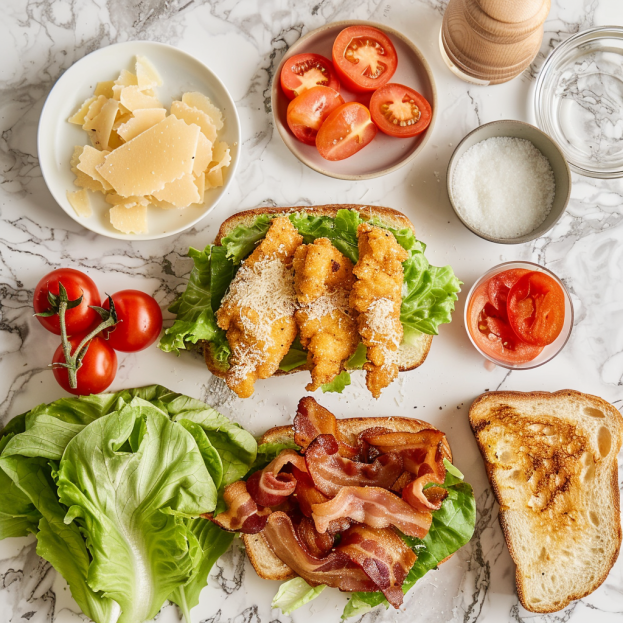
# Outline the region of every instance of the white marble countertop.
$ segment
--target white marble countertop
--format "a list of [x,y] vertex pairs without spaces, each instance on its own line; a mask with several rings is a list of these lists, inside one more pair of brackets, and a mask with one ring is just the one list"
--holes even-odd
[[[465,284],[452,324],[443,326],[425,365],[404,377],[374,403],[358,377],[342,396],[323,395],[320,400],[339,415],[408,415],[427,420],[447,432],[458,465],[475,488],[479,513],[476,532],[470,544],[438,571],[430,572],[407,597],[405,613],[372,611],[363,620],[481,623],[623,621],[623,559],[619,559],[604,584],[590,596],[551,616],[529,614],[519,605],[514,586],[514,570],[497,521],[497,510],[466,415],[473,398],[487,390],[554,390],[570,388],[595,394],[621,406],[623,395],[623,180],[604,181],[576,176],[567,213],[550,233],[531,244],[501,247],[480,239],[463,227],[452,211],[445,191],[445,169],[454,147],[466,133],[484,122],[506,118],[532,121],[531,98],[535,75],[550,50],[569,35],[596,25],[623,24],[622,0],[553,0],[541,52],[530,69],[510,83],[492,87],[471,86],[455,78],[441,61],[437,40],[446,0],[261,0],[194,0],[45,0],[0,2],[0,162],[2,181],[0,188],[0,358],[0,422],[63,395],[47,367],[57,341],[32,318],[32,292],[41,275],[58,266],[78,267],[94,277],[103,292],[131,287],[149,291],[165,307],[183,287],[191,264],[184,256],[189,246],[201,247],[212,241],[221,220],[239,210],[267,204],[280,206],[360,202],[388,206],[404,211],[413,221],[433,265],[451,264]],[[89,51],[132,38],[168,42],[199,57],[221,77],[237,102],[243,133],[242,156],[236,179],[213,215],[185,234],[152,242],[132,243],[95,236],[67,217],[48,193],[37,164],[36,127],[46,94],[63,71]],[[302,34],[325,23],[346,18],[371,19],[396,27],[414,40],[427,57],[436,77],[440,106],[437,124],[425,151],[409,166],[375,181],[347,182],[326,178],[302,166],[285,147],[271,123],[269,86],[282,54]],[[487,370],[469,341],[462,322],[465,294],[481,274],[500,261],[531,258],[558,273],[572,293],[577,319],[569,344],[553,362],[532,371]],[[289,423],[306,384],[305,376],[259,382],[253,400],[239,401],[191,355],[176,358],[152,348],[148,353],[120,356],[120,370],[112,389],[158,383],[203,399],[258,435],[271,425]],[[0,542],[0,620],[65,623],[82,620],[63,579],[35,553],[34,537]],[[238,547],[234,547],[215,567],[192,620],[196,623],[264,623],[289,620],[269,606],[278,585],[258,579]],[[293,615],[293,621],[338,621],[345,598],[336,591],[328,591]],[[158,619],[166,623],[180,620],[176,606],[166,606]]]

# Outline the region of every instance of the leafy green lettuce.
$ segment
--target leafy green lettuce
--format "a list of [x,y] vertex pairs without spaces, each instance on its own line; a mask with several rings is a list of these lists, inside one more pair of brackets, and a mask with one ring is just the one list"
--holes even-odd
[[0,538],[36,533],[38,554],[50,562],[67,581],[72,594],[84,613],[97,623],[140,622],[153,617],[167,598],[178,604],[189,622],[189,611],[197,603],[214,561],[229,547],[232,536],[198,515],[214,510],[224,486],[245,474],[256,459],[256,443],[252,436],[203,403],[159,386],[148,387],[94,396],[64,398],[14,418],[0,435],[0,485],[4,495],[0,519]]
[[272,608],[279,608],[283,614],[287,615],[314,599],[326,588],[326,585],[320,585],[316,587],[311,587],[303,578],[297,577],[286,582],[282,583],[271,604]]
[[[216,359],[226,368],[230,351],[224,332],[217,327],[214,315],[240,263],[266,235],[274,215],[262,214],[250,225],[239,225],[223,238],[220,246],[208,246],[202,253],[192,248],[189,253],[195,262],[187,290],[169,310],[178,315],[173,326],[167,330],[160,343],[161,349],[178,353],[180,349],[191,347],[200,340],[208,341]],[[388,225],[376,216],[368,222],[392,232],[398,242],[410,255],[403,264],[404,270],[401,317],[407,344],[422,333],[436,335],[440,324],[449,323],[461,284],[450,267],[438,268],[430,265],[424,254],[426,246],[417,240],[411,228],[396,229]],[[354,263],[358,260],[357,228],[364,221],[357,211],[342,209],[334,217],[318,216],[301,211],[289,214],[290,220],[307,244],[321,237],[329,238],[334,246]],[[308,355],[297,339],[281,362],[280,369],[287,371],[306,365]],[[345,376],[328,385],[323,391],[342,391],[351,378]],[[355,365],[346,366],[350,369],[360,368],[365,362],[365,351],[363,362],[360,353]]]

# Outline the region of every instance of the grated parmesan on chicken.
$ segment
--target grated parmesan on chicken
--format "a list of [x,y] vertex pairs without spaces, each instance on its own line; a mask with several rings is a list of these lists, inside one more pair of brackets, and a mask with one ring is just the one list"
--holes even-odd
[[[402,338],[401,332],[402,326],[398,321],[398,327],[391,315],[394,313],[395,305],[394,301],[386,298],[381,298],[372,302],[365,313],[367,325],[374,335],[382,335],[388,340],[398,349]],[[369,341],[380,344],[386,344],[373,338]]]
[[349,293],[341,289],[340,290],[321,296],[315,300],[308,304],[299,306],[307,315],[307,320],[320,320],[325,316],[331,315],[335,311],[343,311],[346,315],[350,315],[349,298]]

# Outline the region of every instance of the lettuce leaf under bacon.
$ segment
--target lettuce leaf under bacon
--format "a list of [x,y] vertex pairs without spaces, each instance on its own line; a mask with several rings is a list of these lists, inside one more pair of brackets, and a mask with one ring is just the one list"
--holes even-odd
[[[225,333],[216,324],[215,313],[242,260],[247,257],[265,236],[275,215],[261,214],[249,225],[239,225],[220,241],[222,246],[209,245],[203,252],[191,248],[189,254],[195,262],[186,291],[168,310],[178,314],[173,326],[167,330],[160,343],[161,350],[178,352],[182,349],[191,348],[201,340],[209,342],[213,357],[226,368],[231,352]],[[404,278],[400,319],[405,332],[405,343],[418,339],[421,333],[436,335],[441,324],[450,322],[461,283],[449,266],[439,268],[430,265],[424,254],[426,247],[408,227],[399,229],[389,226],[376,216],[368,222],[392,232],[398,242],[410,255],[404,263]],[[341,209],[334,217],[314,215],[303,211],[290,213],[289,218],[307,245],[320,237],[326,237],[347,257],[355,264],[358,259],[357,227],[365,221],[356,210]],[[307,364],[307,354],[297,340],[280,364],[280,369],[288,371]],[[322,390],[341,392],[349,383],[350,377],[346,371],[339,381],[329,384]],[[357,365],[346,366],[351,369],[360,368],[366,362],[357,360]]]

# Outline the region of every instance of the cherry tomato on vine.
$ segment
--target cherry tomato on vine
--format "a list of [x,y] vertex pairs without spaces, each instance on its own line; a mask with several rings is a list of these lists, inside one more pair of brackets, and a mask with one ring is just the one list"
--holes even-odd
[[[141,291],[130,289],[116,292],[112,296],[119,323],[104,332],[110,346],[118,351],[127,352],[135,352],[145,349],[156,341],[160,334],[162,327],[162,313],[160,307],[153,297]],[[109,309],[109,302],[107,298],[102,304],[103,309]]]
[[340,83],[334,68],[330,60],[319,54],[305,53],[296,55],[286,60],[281,71],[280,80],[282,89],[287,98],[292,100],[305,91],[317,86],[324,86],[339,91]]
[[[77,388],[71,388],[69,384],[68,371],[63,367],[53,367],[53,374],[59,385],[68,392],[77,395],[87,395],[99,393],[107,389],[115,378],[117,367],[117,357],[113,348],[102,337],[96,337],[91,340],[87,351],[83,358],[81,367],[77,370]],[[85,334],[73,336],[69,338],[71,354],[84,338]],[[60,344],[53,355],[53,363],[65,363],[65,357]]]
[[403,85],[391,83],[380,88],[373,93],[370,102],[370,109],[373,121],[382,132],[388,135],[401,138],[413,137],[422,133],[428,128],[432,117],[432,110],[428,101],[415,90]]
[[[96,326],[101,320],[99,315],[88,306],[92,305],[99,306],[101,297],[97,287],[92,279],[80,271],[70,268],[60,268],[51,272],[41,279],[35,289],[33,303],[35,313],[42,313],[50,310],[50,304],[48,300],[48,292],[54,295],[59,295],[59,281],[63,285],[70,301],[77,299],[82,295],[83,299],[79,306],[68,310],[65,315],[67,334],[72,335],[88,331]],[[57,335],[61,334],[58,314],[46,317],[36,316],[37,320],[49,331]]]

